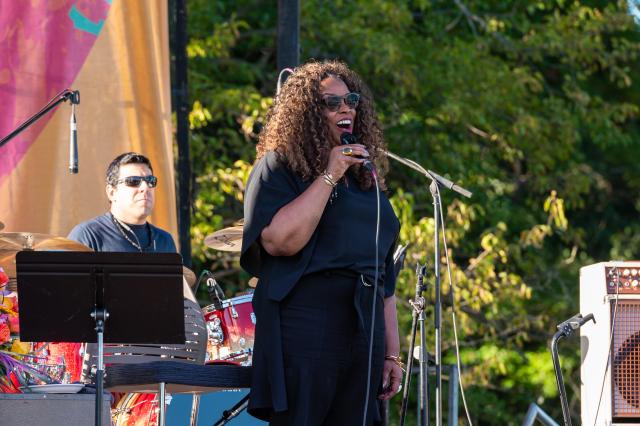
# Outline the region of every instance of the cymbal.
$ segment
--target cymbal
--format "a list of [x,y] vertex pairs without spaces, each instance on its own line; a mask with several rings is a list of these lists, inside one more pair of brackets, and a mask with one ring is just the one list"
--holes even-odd
[[207,236],[204,241],[206,246],[217,250],[234,252],[238,252],[241,250],[243,227],[241,226],[233,226],[215,232]]
[[78,242],[61,237],[45,234],[25,232],[12,232],[8,233],[0,233],[0,250],[12,250],[16,251],[25,250],[31,250],[44,251],[48,250],[75,251],[92,251],[92,249]]
[[16,232],[14,233],[0,233],[0,265],[9,277],[16,277],[15,257],[18,252],[24,250],[49,251],[92,251],[92,249],[80,243],[61,237],[43,234],[24,232]]
[[195,285],[197,280],[196,275],[192,270],[187,267],[183,265],[183,275],[188,284],[191,289],[193,289]]

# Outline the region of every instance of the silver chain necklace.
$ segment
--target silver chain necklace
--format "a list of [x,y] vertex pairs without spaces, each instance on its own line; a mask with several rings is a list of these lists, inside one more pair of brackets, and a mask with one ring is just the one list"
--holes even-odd
[[[124,238],[135,248],[141,253],[144,251],[137,236],[133,230],[125,223],[116,218],[112,213],[111,215],[112,219],[116,227]],[[135,242],[128,236],[126,231],[132,234],[135,239]],[[155,240],[153,240],[154,250],[155,252]],[[151,240],[151,231],[149,236]]]

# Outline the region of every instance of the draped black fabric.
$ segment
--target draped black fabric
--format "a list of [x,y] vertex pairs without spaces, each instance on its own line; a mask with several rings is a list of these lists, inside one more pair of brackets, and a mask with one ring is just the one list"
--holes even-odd
[[[350,187],[343,183],[339,184],[337,197],[328,202],[319,224],[306,246],[294,256],[271,256],[260,245],[259,240],[262,230],[269,225],[277,211],[294,200],[308,188],[311,182],[305,182],[288,168],[284,159],[274,152],[268,152],[253,168],[245,191],[244,216],[245,221],[240,263],[243,268],[260,279],[254,293],[253,304],[257,320],[253,359],[253,376],[249,412],[258,418],[269,420],[273,412],[282,412],[288,409],[282,342],[281,305],[304,275],[328,270],[347,269],[357,275],[362,274],[372,283],[377,268],[379,275],[379,285],[384,287],[384,296],[391,296],[395,288],[395,279],[392,256],[399,231],[399,223],[387,198],[381,193],[381,220],[378,250],[378,266],[375,262],[376,190],[361,191],[353,180]],[[360,327],[364,327],[362,315],[356,312]]]

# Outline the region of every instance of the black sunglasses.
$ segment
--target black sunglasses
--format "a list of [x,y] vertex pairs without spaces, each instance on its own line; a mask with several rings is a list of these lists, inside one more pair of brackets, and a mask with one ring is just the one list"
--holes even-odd
[[155,188],[157,184],[157,177],[152,175],[148,176],[129,176],[122,179],[117,180],[115,184],[123,183],[129,187],[138,187],[141,185],[142,181],[146,182],[149,188]]
[[324,96],[323,100],[327,109],[333,112],[337,111],[340,107],[343,100],[346,106],[352,109],[357,108],[360,98],[360,93],[351,92],[344,95],[345,96],[330,95]]

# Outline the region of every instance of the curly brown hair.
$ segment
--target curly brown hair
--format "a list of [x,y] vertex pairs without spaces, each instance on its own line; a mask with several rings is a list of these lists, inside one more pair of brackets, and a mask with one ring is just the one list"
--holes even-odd
[[[257,161],[269,151],[273,151],[285,158],[288,166],[304,180],[312,179],[321,175],[327,166],[330,152],[333,146],[327,121],[323,112],[324,105],[320,89],[322,81],[329,77],[338,78],[344,82],[350,91],[360,93],[360,102],[356,110],[354,132],[358,137],[358,143],[365,145],[370,155],[370,159],[377,167],[380,185],[384,189],[384,176],[387,165],[386,157],[381,153],[386,149],[382,131],[376,117],[371,92],[361,78],[344,63],[336,60],[312,61],[296,68],[283,85],[267,114],[265,126],[260,134],[257,146]],[[374,184],[372,176],[362,166],[352,166],[354,179],[362,189],[370,189]]]

